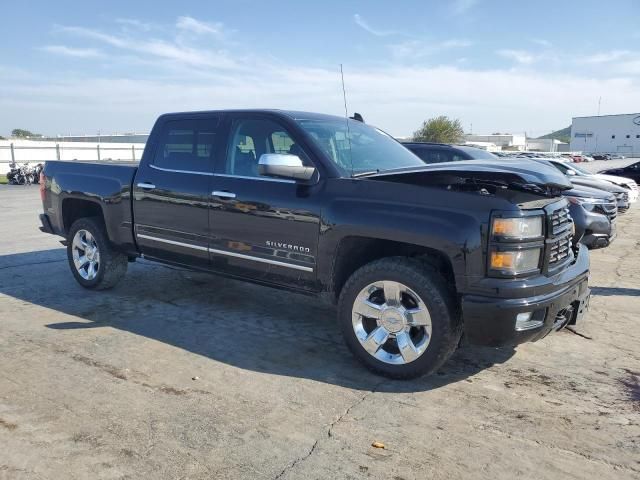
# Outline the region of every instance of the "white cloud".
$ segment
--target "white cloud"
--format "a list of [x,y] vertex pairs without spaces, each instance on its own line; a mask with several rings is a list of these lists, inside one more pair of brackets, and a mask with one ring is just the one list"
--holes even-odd
[[130,27],[136,30],[146,32],[150,31],[154,26],[150,23],[144,22],[136,19],[124,18],[119,18],[115,21],[125,27]]
[[393,56],[398,59],[415,59],[435,54],[449,49],[460,48],[465,48],[471,46],[472,42],[462,39],[451,39],[440,42],[432,43],[420,40],[409,40],[394,44],[388,46]]
[[452,5],[452,9],[453,13],[457,15],[461,15],[466,13],[476,5],[480,0],[454,0],[451,5]]
[[[344,114],[339,72],[334,68],[321,68],[311,57],[293,65],[272,57],[252,55],[250,46],[226,45],[229,51],[211,47],[211,38],[190,34],[179,40],[181,30],[175,26],[164,31],[153,30],[160,38],[138,32],[107,33],[83,27],[57,27],[55,32],[76,40],[81,47],[71,46],[67,49],[91,49],[91,43],[97,43],[109,66],[109,76],[90,68],[66,72],[62,66],[44,75],[35,67],[27,71],[0,65],[2,85],[0,92],[0,131],[7,131],[19,123],[45,133],[103,131],[144,131],[150,128],[155,117],[162,112],[222,108],[286,108]],[[389,56],[376,66],[364,67],[357,63],[345,62],[345,79],[350,110],[361,112],[368,121],[398,136],[410,134],[426,118],[443,114],[473,123],[477,131],[549,131],[559,125],[567,125],[571,117],[591,113],[586,107],[606,91],[608,111],[628,111],[628,105],[640,104],[640,56],[636,55],[622,58],[603,69],[583,68],[576,64],[571,68],[535,70],[505,69],[484,69],[472,66],[472,61],[454,66],[418,67],[405,56],[397,62]],[[429,44],[415,39],[403,43],[407,53],[450,49],[457,54],[471,42],[463,39],[451,39]],[[501,55],[524,65],[546,58],[522,50],[504,50]],[[461,55],[452,55],[452,63]]]
[[[70,131],[149,130],[155,116],[165,111],[196,110],[219,108],[248,108],[273,107],[317,111],[341,115],[343,109],[339,75],[335,70],[274,64],[240,74],[236,71],[217,74],[214,81],[205,76],[200,78],[187,74],[172,74],[156,79],[139,76],[110,79],[95,77],[78,78],[71,74],[53,81],[35,76],[30,81],[4,82],[4,97],[0,97],[0,106],[7,114],[0,119],[0,130],[13,127],[2,124],[10,118],[15,123],[14,113],[24,118],[31,117],[30,126],[46,133],[60,133],[56,129]],[[347,68],[345,75],[350,111],[360,111],[369,122],[399,136],[410,134],[426,118],[440,114],[445,114],[474,124],[475,130],[544,131],[569,122],[571,117],[588,113],[584,108],[605,91],[610,111],[625,111],[629,104],[640,104],[640,87],[630,79],[595,79],[576,75],[496,70],[484,71],[458,67],[423,68],[394,66],[374,68]]]
[[237,67],[237,63],[224,51],[216,51],[209,48],[200,48],[184,45],[180,42],[172,42],[158,39],[142,40],[126,36],[106,34],[99,31],[77,26],[57,26],[56,31],[62,32],[98,41],[113,47],[125,50],[135,54],[155,57],[197,67],[220,68],[226,69]]
[[525,65],[531,64],[537,60],[537,57],[530,53],[524,50],[504,49],[500,49],[496,53],[501,56],[515,61],[518,63]]
[[621,58],[629,56],[632,52],[625,50],[613,50],[606,52],[601,52],[585,57],[579,60],[585,63],[591,63],[595,64],[611,62],[621,59]]
[[41,48],[41,50],[50,53],[66,56],[80,58],[93,58],[101,56],[101,52],[99,50],[91,48],[77,48],[69,47],[62,45],[47,45]]
[[56,25],[54,27],[54,31],[59,32],[66,33],[99,41],[115,47],[124,48],[127,46],[127,40],[111,35],[83,27],[73,26],[66,26]]
[[356,24],[366,31],[376,36],[381,36],[379,37],[395,35],[398,33],[391,30],[383,30],[377,29],[373,27],[363,18],[358,14],[354,14],[354,20]]
[[472,42],[468,40],[460,39],[450,39],[437,44],[443,48],[459,48],[470,47],[472,44]]
[[177,18],[176,27],[181,30],[200,35],[203,34],[210,34],[218,36],[223,36],[223,23],[211,23],[203,22],[189,16],[182,16]]
[[549,41],[545,39],[537,38],[532,38],[531,41],[532,42],[538,45],[543,47],[548,48],[552,47],[552,43]]

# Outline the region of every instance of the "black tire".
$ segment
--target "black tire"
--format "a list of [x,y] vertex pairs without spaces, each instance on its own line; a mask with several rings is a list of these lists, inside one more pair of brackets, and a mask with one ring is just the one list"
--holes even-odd
[[[69,231],[67,239],[67,255],[70,268],[77,282],[85,288],[90,289],[102,290],[113,288],[123,277],[127,271],[128,261],[128,257],[124,254],[114,249],[109,241],[104,224],[100,218],[94,217],[88,217],[76,220],[72,225]],[[76,234],[80,230],[86,230],[92,235],[96,242],[99,250],[100,260],[95,278],[90,279],[86,279],[81,276],[75,265],[73,255],[73,240]]]
[[[338,320],[347,345],[351,351],[364,365],[377,374],[397,379],[409,379],[434,373],[447,361],[457,348],[462,332],[462,326],[455,296],[448,287],[445,279],[427,263],[415,258],[399,257],[389,257],[369,263],[352,274],[341,291],[338,304]],[[387,280],[401,283],[417,293],[426,306],[431,318],[431,338],[426,348],[419,358],[407,363],[398,365],[383,362],[367,352],[358,339],[352,323],[352,310],[358,294],[369,284]]]

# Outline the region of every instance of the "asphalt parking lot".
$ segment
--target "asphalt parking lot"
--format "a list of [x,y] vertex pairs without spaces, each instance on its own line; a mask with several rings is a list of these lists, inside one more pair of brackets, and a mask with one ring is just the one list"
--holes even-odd
[[[0,187],[0,479],[262,478],[267,479],[334,478],[435,479],[462,478],[513,479],[606,478],[625,479],[640,478],[640,205],[619,218],[619,236],[610,248],[592,251],[592,309],[584,325],[514,349],[464,348],[437,375],[410,382],[389,381],[366,372],[348,352],[335,325],[334,309],[311,298],[141,261],[131,265],[124,281],[111,292],[93,292],[80,288],[69,271],[64,250],[55,237],[39,233],[37,215],[41,207],[37,187]],[[371,447],[373,442],[384,443],[384,449]]]

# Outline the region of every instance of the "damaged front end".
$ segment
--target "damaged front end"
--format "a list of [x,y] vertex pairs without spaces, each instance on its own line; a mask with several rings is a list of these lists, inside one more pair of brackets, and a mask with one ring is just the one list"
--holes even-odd
[[371,174],[369,178],[401,183],[444,188],[455,191],[476,192],[482,195],[494,195],[510,190],[522,191],[545,197],[557,197],[564,191],[572,188],[571,184],[564,175],[556,169],[532,161],[522,160],[515,161],[463,161],[437,164],[414,168],[392,170]]

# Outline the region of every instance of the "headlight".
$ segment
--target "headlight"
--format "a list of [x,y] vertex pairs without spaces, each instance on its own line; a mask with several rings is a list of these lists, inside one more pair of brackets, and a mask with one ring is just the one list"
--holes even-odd
[[494,218],[492,225],[492,235],[498,237],[516,239],[529,239],[541,237],[543,233],[543,216],[527,216],[529,217],[505,218]]
[[503,274],[514,275],[538,270],[540,261],[541,251],[540,247],[531,249],[512,251],[491,251],[490,264],[491,269]]
[[[569,202],[575,205],[581,205],[585,210],[589,211],[593,211],[596,206],[605,203],[600,199],[588,197],[575,197],[569,196],[566,197]],[[613,198],[612,201],[616,201]]]

